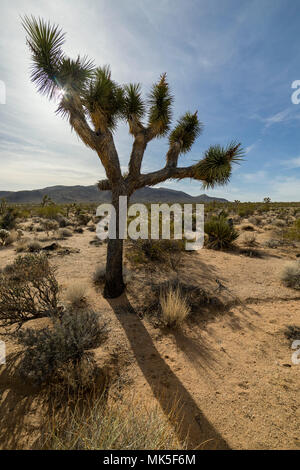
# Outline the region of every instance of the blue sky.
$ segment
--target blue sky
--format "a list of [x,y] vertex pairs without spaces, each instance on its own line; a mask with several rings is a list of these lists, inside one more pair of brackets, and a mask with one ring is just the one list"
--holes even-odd
[[[33,189],[60,184],[71,185],[89,185],[104,177],[104,171],[97,156],[83,145],[70,130],[68,123],[55,115],[55,105],[37,93],[29,78],[29,53],[25,45],[25,36],[20,24],[19,15],[32,14],[59,23],[67,33],[65,52],[74,58],[78,53],[87,54],[99,65],[110,64],[114,79],[120,83],[141,82],[145,95],[162,72],[166,72],[175,97],[174,120],[186,111],[197,110],[205,129],[189,154],[181,157],[180,166],[189,165],[201,157],[210,144],[226,144],[233,139],[241,141],[246,151],[246,161],[235,167],[230,184],[205,193],[233,199],[260,201],[266,196],[278,201],[300,201],[300,105],[291,104],[292,82],[300,79],[300,2],[291,0],[121,0],[81,0],[39,1],[1,0],[0,79],[6,84],[6,104],[0,104],[0,190]],[[159,139],[148,146],[144,160],[143,172],[152,171],[164,165],[167,143],[167,139]],[[132,140],[124,123],[115,134],[122,167],[126,169]],[[198,182],[187,180],[180,182],[167,181],[164,186],[197,195],[204,192]]]

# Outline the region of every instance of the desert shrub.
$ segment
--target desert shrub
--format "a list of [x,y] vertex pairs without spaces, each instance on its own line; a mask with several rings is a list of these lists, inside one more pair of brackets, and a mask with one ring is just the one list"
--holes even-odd
[[282,240],[273,239],[273,238],[268,240],[264,243],[266,247],[271,248],[277,248],[282,244],[281,241]]
[[16,249],[15,247],[17,253],[21,253],[22,252],[27,251],[27,247],[29,242],[31,241],[29,237],[25,237],[21,239],[17,242],[16,247]]
[[9,240],[10,233],[9,231],[4,229],[0,229],[0,244],[1,246],[5,246],[7,242],[8,238]]
[[0,229],[10,230],[14,228],[16,224],[16,219],[18,214],[16,209],[13,207],[8,207],[6,210],[6,211],[0,220]]
[[290,287],[296,289],[300,289],[300,260],[297,260],[297,261],[289,263],[290,264],[286,265],[281,274],[281,279],[284,284],[288,287]]
[[252,247],[257,245],[256,236],[256,234],[252,233],[248,233],[250,234],[245,234],[243,240],[244,245],[249,246],[247,247]]
[[15,243],[18,239],[19,236],[17,232],[15,231],[11,231],[5,242],[5,246],[10,246]]
[[97,266],[94,273],[93,274],[93,282],[96,284],[101,284],[105,282],[106,269],[105,266]]
[[291,227],[283,234],[284,238],[288,239],[292,241],[300,241],[300,219],[297,219]]
[[52,205],[45,206],[43,207],[39,207],[37,211],[37,215],[40,217],[47,219],[56,219],[61,210],[60,207],[54,204]]
[[249,217],[248,220],[248,222],[253,225],[257,225],[258,224],[258,220],[257,217],[251,216],[253,217]]
[[27,243],[27,248],[26,246],[27,251],[31,253],[38,252],[42,250],[42,245],[38,242],[40,241],[34,240],[32,240]]
[[161,292],[160,299],[160,303],[162,320],[165,325],[169,327],[177,327],[184,322],[190,312],[190,307],[187,300],[183,295],[179,287],[175,288],[170,288],[167,290]]
[[81,282],[75,282],[70,286],[69,286],[66,292],[65,297],[68,302],[73,306],[79,306],[85,303],[85,299],[87,288],[87,286]]
[[83,227],[75,227],[74,230],[75,233],[77,233],[81,234],[85,231],[81,228]]
[[55,315],[58,311],[58,284],[55,277],[55,272],[54,268],[50,266],[48,260],[45,255],[28,255],[22,256],[18,256],[13,264],[7,266],[0,275],[0,322],[5,325],[8,325],[16,323],[21,324],[26,321],[35,318],[51,315]]
[[117,449],[136,450],[145,450],[149,449],[162,450],[175,450],[187,448],[186,440],[180,442],[177,436],[182,434],[180,411],[180,407],[177,400],[170,402],[170,411],[166,415],[157,404],[151,408],[144,404],[144,400],[135,397],[129,397],[124,400],[107,401],[104,396],[85,395],[83,400],[79,393],[75,400],[71,399],[61,412],[57,412],[56,399],[52,407],[53,411],[46,424],[46,437],[43,444],[43,449],[60,450],[113,450]]
[[281,219],[278,219],[273,221],[273,225],[275,225],[277,227],[285,227],[287,224],[287,222]]
[[53,232],[57,230],[59,228],[59,224],[56,220],[46,219],[42,221],[41,224],[42,229],[49,235],[49,232]]
[[73,235],[72,231],[67,228],[60,228],[57,233],[59,239],[62,239],[70,237]]
[[49,381],[62,365],[71,361],[74,365],[78,364],[83,357],[85,351],[99,346],[106,339],[107,333],[106,323],[100,323],[98,314],[90,310],[85,311],[67,311],[60,317],[52,317],[52,326],[38,330],[30,328],[18,331],[17,336],[18,342],[26,348],[24,355],[20,364],[20,374],[26,379],[28,379],[37,384],[39,384]]
[[127,252],[127,257],[132,261],[138,263],[146,263],[150,261],[155,262],[165,262],[169,259],[170,255],[176,253],[180,253],[185,250],[185,244],[183,240],[166,239],[156,240],[145,240],[139,239],[131,243],[131,250]]
[[55,219],[61,229],[62,228],[67,227],[67,226],[72,224],[70,220],[59,213],[55,218]]
[[213,217],[204,223],[204,232],[208,235],[207,246],[213,249],[222,249],[230,247],[234,241],[238,238],[238,232],[228,222],[226,218],[222,217]]
[[239,206],[237,212],[239,216],[244,218],[250,216],[254,213],[254,208],[243,206]]
[[90,215],[86,214],[87,213],[80,212],[77,216],[77,220],[79,225],[87,225],[88,223],[91,219]]
[[95,232],[96,230],[96,226],[94,225],[92,225],[88,227],[88,230],[91,232]]

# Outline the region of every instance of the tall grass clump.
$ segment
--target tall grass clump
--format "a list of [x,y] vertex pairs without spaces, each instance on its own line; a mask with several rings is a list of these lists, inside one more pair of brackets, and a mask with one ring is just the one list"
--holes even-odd
[[[43,444],[43,449],[60,450],[148,450],[187,449],[186,441],[180,442],[177,436],[181,430],[181,425],[177,401],[171,404],[169,414],[165,415],[157,404],[151,409],[138,399],[129,397],[120,401],[106,401],[104,396],[94,397],[85,395],[83,400],[79,395],[77,400],[71,402],[70,406],[66,405],[61,412],[57,412],[55,405],[46,425],[46,434]],[[174,425],[170,425],[168,421],[172,421]]]
[[87,285],[81,282],[77,281],[78,282],[74,282],[71,286],[69,286],[66,292],[65,297],[67,301],[70,305],[74,307],[79,306],[85,303],[86,299]]
[[175,288],[171,287],[160,293],[160,302],[162,321],[166,326],[171,327],[177,327],[181,325],[190,313],[190,307],[187,300],[183,295],[179,287]]

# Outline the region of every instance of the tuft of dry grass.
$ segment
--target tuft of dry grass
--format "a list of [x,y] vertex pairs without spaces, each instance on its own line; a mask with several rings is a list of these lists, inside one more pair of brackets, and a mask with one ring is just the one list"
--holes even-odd
[[[132,396],[121,401],[105,400],[105,393],[98,397],[93,394],[74,397],[59,410],[54,406],[46,424],[46,434],[42,448],[54,450],[114,450],[118,449],[127,450],[149,450],[186,449],[186,442],[180,442],[177,436],[180,434],[181,422],[178,415],[179,407],[177,401],[171,404],[169,414],[165,416],[158,405],[152,408],[147,407],[142,400]],[[175,429],[168,422],[177,422]]]
[[160,304],[162,316],[162,319],[165,325],[169,327],[177,327],[184,322],[190,312],[190,307],[187,300],[183,295],[179,287],[175,288],[170,288],[164,292],[161,292],[160,299]]
[[93,282],[96,284],[102,284],[105,282],[106,268],[105,266],[99,265],[101,266],[97,266],[93,274]]
[[257,245],[256,236],[256,234],[254,233],[248,233],[244,235],[243,240],[243,244],[249,247],[253,247]]
[[77,281],[67,288],[65,296],[65,298],[68,303],[73,306],[79,306],[85,303],[86,303],[86,301],[87,285],[79,281]]

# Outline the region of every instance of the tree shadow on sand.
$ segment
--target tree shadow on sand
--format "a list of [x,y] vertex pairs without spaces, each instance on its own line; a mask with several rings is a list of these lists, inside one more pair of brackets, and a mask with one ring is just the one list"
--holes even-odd
[[36,424],[33,419],[34,411],[36,407],[37,391],[30,387],[25,385],[17,375],[16,370],[16,362],[17,364],[21,354],[22,353],[18,352],[9,354],[6,359],[6,364],[0,366],[0,418],[1,422],[0,433],[0,447],[2,450],[9,449],[17,450],[25,446],[20,444],[21,439],[25,445],[26,435],[31,438],[30,434],[34,429]]
[[[117,318],[124,330],[128,339],[138,364],[151,389],[154,396],[159,403],[164,413],[174,426],[175,429],[181,442],[186,441],[189,449],[201,448],[210,449],[229,449],[229,445],[208,420],[199,408],[194,399],[162,357],[155,346],[151,337],[141,320],[135,313],[125,293],[119,299],[110,299],[109,303],[115,313]],[[178,403],[178,413],[176,417],[172,417],[172,409],[175,399]],[[180,430],[178,430],[178,421],[181,423]],[[203,350],[202,353],[204,355],[209,352]]]

